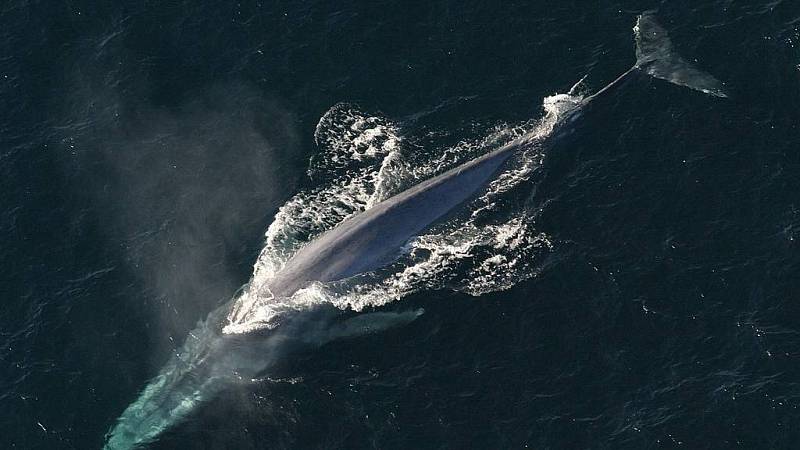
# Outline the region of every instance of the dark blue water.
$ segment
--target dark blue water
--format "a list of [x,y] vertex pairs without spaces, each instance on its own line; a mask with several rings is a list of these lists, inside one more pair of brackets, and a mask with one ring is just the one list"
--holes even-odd
[[313,138],[316,123],[332,105],[345,101],[400,123],[409,142],[458,142],[501,124],[539,117],[542,97],[566,90],[584,74],[592,91],[601,88],[634,63],[631,29],[637,14],[653,7],[681,53],[726,83],[731,98],[719,99],[646,77],[635,77],[588,109],[569,136],[552,145],[541,168],[507,201],[535,213],[536,226],[555,244],[535,276],[507,290],[475,297],[445,289],[418,292],[382,308],[388,311],[423,307],[426,313],[409,325],[298,352],[279,362],[271,378],[229,388],[158,438],[151,448],[707,448],[793,448],[800,437],[800,96],[800,4],[792,1],[618,2],[585,5],[580,2],[260,2],[52,2],[9,0],[0,10],[0,448],[99,448],[116,419],[181,344],[195,324],[247,282],[275,212],[293,193],[316,186],[305,174],[309,159],[319,152]]

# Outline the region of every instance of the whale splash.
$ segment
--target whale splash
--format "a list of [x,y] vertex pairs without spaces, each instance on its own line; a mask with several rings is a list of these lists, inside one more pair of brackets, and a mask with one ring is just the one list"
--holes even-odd
[[[544,99],[543,105],[545,113],[542,118],[515,125],[495,125],[488,136],[472,141],[463,141],[435,155],[408,155],[398,126],[388,124],[385,119],[368,116],[350,105],[335,105],[320,121],[316,134],[318,143],[324,142],[322,157],[314,160],[308,174],[312,178],[334,178],[328,171],[333,164],[342,171],[330,183],[310,192],[301,192],[280,208],[265,237],[265,245],[255,264],[253,278],[234,302],[224,327],[224,333],[241,333],[272,329],[280,325],[282,316],[323,304],[359,311],[369,307],[378,307],[419,290],[449,288],[476,295],[508,287],[535,273],[516,266],[518,262],[536,251],[550,249],[551,245],[547,236],[534,230],[533,222],[526,211],[511,211],[506,214],[496,214],[504,200],[503,194],[523,182],[541,163],[544,155],[541,143],[551,133],[562,116],[579,105],[581,96],[558,94]],[[342,281],[310,284],[288,297],[275,296],[270,289],[276,275],[305,243],[313,240],[347,219],[362,213],[407,187],[442,173],[471,159],[478,152],[488,153],[523,138],[530,142],[516,156],[518,164],[501,172],[484,191],[463,208],[468,217],[443,222],[408,242],[395,262],[383,268],[354,276]],[[322,125],[340,127],[342,123],[348,124],[347,131],[368,127],[352,135],[328,136],[330,129],[321,129]],[[442,275],[460,271],[468,272],[463,283]],[[335,122],[331,122],[333,115],[340,116]]]
[[[120,416],[106,436],[106,449],[128,449],[144,445],[187,417],[199,405],[234,384],[249,383],[268,372],[273,364],[295,349],[320,346],[337,339],[377,332],[410,323],[423,313],[422,309],[397,312],[365,312],[421,290],[448,288],[475,295],[506,289],[538,274],[543,259],[555,245],[547,235],[537,230],[535,212],[521,211],[509,204],[508,193],[528,181],[542,164],[550,141],[594,98],[618,85],[634,73],[643,73],[716,96],[725,96],[721,83],[675,56],[666,34],[649,13],[640,17],[636,24],[637,62],[633,68],[592,96],[579,95],[577,83],[568,93],[545,97],[542,116],[519,124],[495,124],[484,137],[416,154],[403,131],[403,124],[365,113],[350,104],[337,104],[320,119],[314,138],[321,152],[312,159],[307,175],[320,186],[297,194],[280,208],[268,230],[251,279],[236,296],[209,314],[189,335],[183,345]],[[436,179],[461,177],[461,168],[498,158],[503,157],[475,190],[456,211],[413,235],[392,258],[368,270],[325,282],[312,280],[284,295],[272,293],[277,281],[299,254],[330,232],[386,207],[388,203]]]

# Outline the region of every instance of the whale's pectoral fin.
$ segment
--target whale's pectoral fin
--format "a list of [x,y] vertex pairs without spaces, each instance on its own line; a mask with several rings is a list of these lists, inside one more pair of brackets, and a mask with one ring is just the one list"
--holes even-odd
[[637,68],[651,76],[682,86],[719,97],[728,97],[722,82],[711,75],[695,67],[675,52],[666,31],[657,23],[653,12],[646,12],[638,17],[634,30],[636,43]]

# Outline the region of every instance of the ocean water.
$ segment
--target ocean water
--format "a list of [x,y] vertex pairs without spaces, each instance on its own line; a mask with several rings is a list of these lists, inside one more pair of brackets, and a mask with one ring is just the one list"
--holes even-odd
[[[269,347],[256,376],[215,383],[142,446],[146,448],[794,448],[800,437],[800,85],[800,4],[792,1],[557,2],[80,2],[7,1],[0,12],[0,448],[100,449],[127,412],[160,375],[189,360],[203,322],[216,309],[251,350],[282,327],[314,331],[313,345]],[[545,144],[531,146],[471,201],[410,243],[392,266],[341,284],[315,285],[287,301],[274,301],[263,288],[294,250],[344,219],[412,185],[523,135],[535,135]],[[632,26],[645,10],[654,10],[679,54],[723,82],[729,98],[718,98],[642,75],[632,77],[597,100],[555,140],[550,131],[573,101],[601,89],[636,63]],[[314,313],[333,310],[335,325],[327,331]],[[312,314],[300,325],[280,321],[293,313]]]

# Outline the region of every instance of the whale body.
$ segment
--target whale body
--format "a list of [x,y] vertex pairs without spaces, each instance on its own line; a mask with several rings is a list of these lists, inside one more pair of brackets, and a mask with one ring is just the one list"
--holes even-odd
[[[364,313],[340,322],[325,308],[299,313],[265,336],[249,336],[245,334],[223,334],[220,329],[222,318],[234,302],[230,301],[214,311],[190,334],[182,348],[144,388],[137,399],[127,407],[106,436],[105,449],[130,449],[146,444],[183,419],[198,405],[210,399],[228,385],[257,376],[288,351],[292,344],[317,346],[333,340],[386,329],[413,321],[422,311]],[[443,173],[383,201],[369,209],[347,219],[298,250],[268,283],[274,297],[288,297],[312,282],[332,282],[378,269],[395,259],[407,241],[444,217],[485,187],[512,157],[527,146],[544,144],[535,136],[523,136],[500,148]],[[640,15],[634,28],[637,60],[634,66],[602,89],[570,106],[547,136],[548,143],[558,137],[591,101],[621,85],[634,74],[641,73],[718,97],[727,96],[721,83],[710,75],[695,68],[675,53],[664,29],[659,26],[650,12]],[[234,304],[229,319],[247,311],[236,311]]]
[[377,269],[391,261],[405,243],[472,196],[483,187],[523,143],[515,142],[450,170],[385,200],[367,210],[344,221],[299,250],[276,275],[268,286],[274,296],[289,296],[311,281],[327,282],[339,280]]
[[[408,240],[421,232],[484,188],[509,158],[527,145],[533,145],[532,138],[524,136],[490,153],[474,159],[383,201],[369,209],[346,220],[302,248],[290,259],[269,284],[270,292],[277,297],[288,297],[308,283],[313,281],[326,282],[341,280],[358,274],[375,270],[391,262]],[[718,97],[727,96],[720,82],[712,76],[694,67],[675,53],[665,31],[656,21],[652,13],[645,13],[638,17],[635,28],[637,62],[633,67],[594,94],[585,98],[578,104],[566,111],[566,117],[560,119],[556,126],[561,127],[572,122],[591,101],[609,92],[634,74],[641,73]],[[557,139],[560,130],[556,129],[548,136],[550,141]]]
[[[358,274],[375,270],[390,262],[406,242],[471,197],[488,183],[510,157],[527,145],[533,145],[530,138],[524,136],[492,152],[463,164],[379,203],[373,207],[344,221],[299,250],[276,275],[268,287],[275,297],[288,297],[311,281],[328,282],[344,279]],[[642,73],[709,94],[721,97],[726,96],[720,82],[710,75],[694,68],[674,52],[665,32],[655,21],[651,13],[639,17],[635,28],[637,47],[637,64],[593,95],[587,97],[567,112],[557,125],[568,124],[593,100],[609,92],[635,73]],[[552,141],[558,137],[558,129],[549,136]]]

